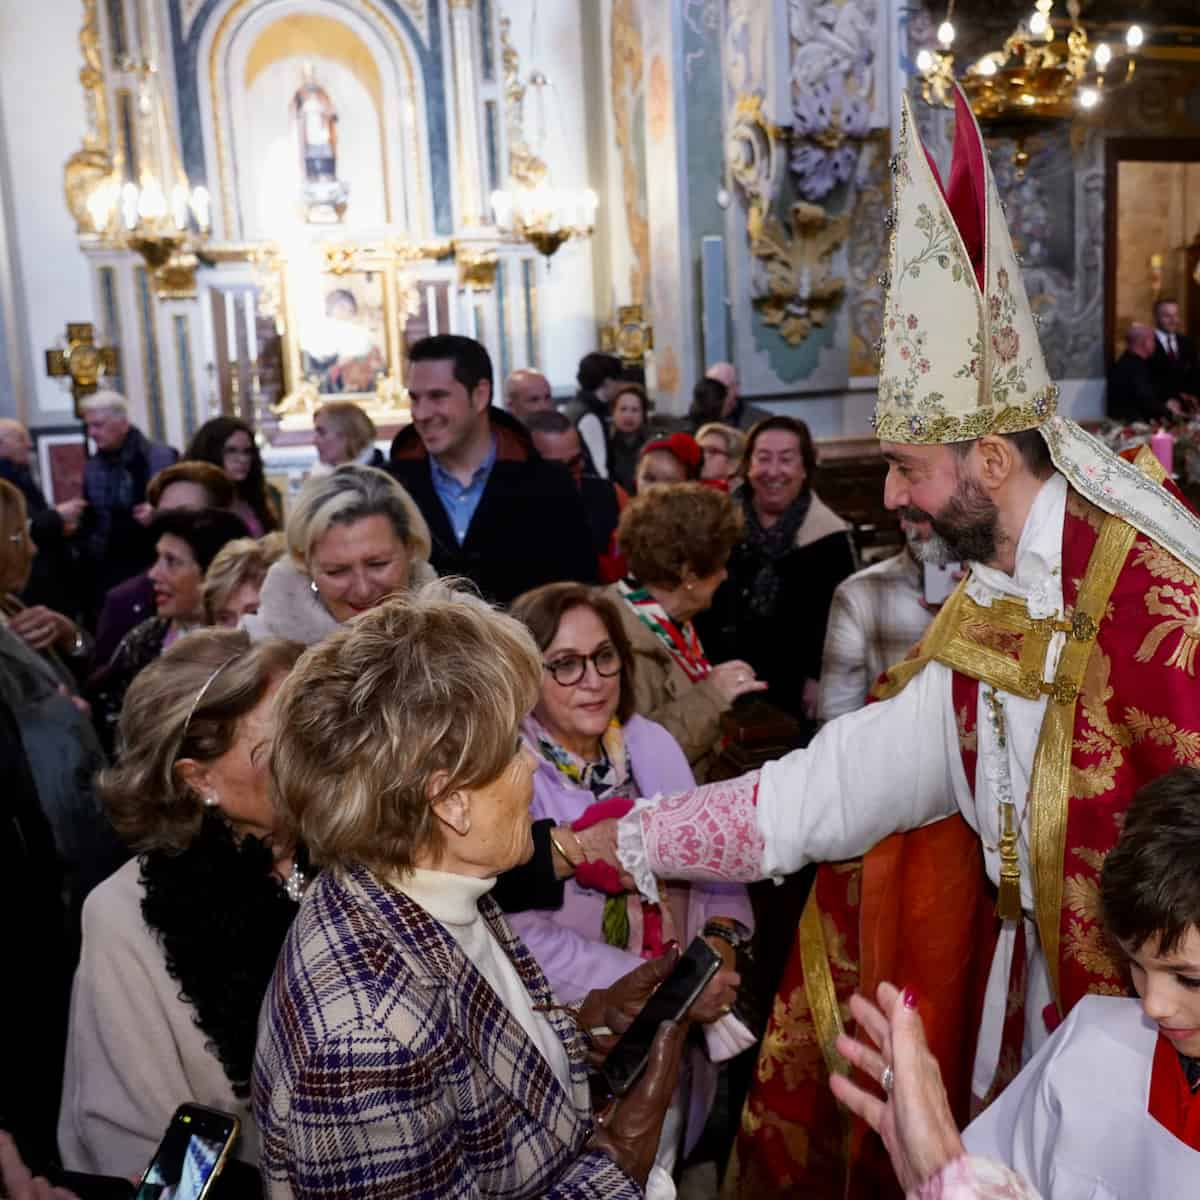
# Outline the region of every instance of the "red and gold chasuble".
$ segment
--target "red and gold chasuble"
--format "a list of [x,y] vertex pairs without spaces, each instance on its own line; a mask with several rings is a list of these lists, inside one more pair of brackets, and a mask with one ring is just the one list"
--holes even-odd
[[[1061,1018],[1085,993],[1123,994],[1127,989],[1101,929],[1098,877],[1102,861],[1117,839],[1123,813],[1137,788],[1181,764],[1200,765],[1200,694],[1196,674],[1200,629],[1200,578],[1131,526],[1100,511],[1071,491],[1064,524],[1062,574],[1065,621],[1034,621],[1019,603],[1001,601],[984,609],[958,589],[912,656],[880,680],[881,699],[893,694],[932,658],[953,667],[952,694],[967,780],[975,786],[976,722],[979,681],[1015,694],[1049,693],[1030,785],[1029,818],[1036,923]],[[913,988],[960,1127],[971,1118],[971,1076],[984,993],[999,924],[977,834],[957,815],[918,830],[889,837],[860,860],[821,867],[774,1005],[724,1195],[733,1196],[877,1197],[901,1195],[882,1143],[868,1127],[839,1108],[828,1089],[829,1071],[849,1069],[832,1044],[843,1025],[854,1031],[847,1004],[855,990],[871,996],[881,979]],[[1020,1068],[1025,963],[1019,949],[1014,965],[997,1086],[1003,1086]],[[1055,630],[1067,634],[1054,684],[1040,684],[1046,649]]]

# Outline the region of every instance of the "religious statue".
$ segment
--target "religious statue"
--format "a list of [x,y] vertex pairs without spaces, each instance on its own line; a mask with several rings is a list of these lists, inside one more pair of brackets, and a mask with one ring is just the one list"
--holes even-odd
[[301,189],[306,221],[312,223],[336,223],[342,220],[348,200],[348,186],[337,178],[337,112],[327,92],[317,81],[314,66],[310,63],[304,65],[301,85],[294,94],[291,107],[296,123],[301,173]]

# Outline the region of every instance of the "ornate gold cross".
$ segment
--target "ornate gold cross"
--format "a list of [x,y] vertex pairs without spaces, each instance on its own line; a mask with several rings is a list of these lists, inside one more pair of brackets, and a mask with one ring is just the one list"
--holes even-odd
[[96,346],[94,328],[90,322],[67,324],[67,348],[51,348],[45,352],[47,374],[54,378],[70,377],[76,418],[83,419],[79,406],[83,398],[97,390],[102,376],[114,374],[118,367],[118,350],[113,346]]

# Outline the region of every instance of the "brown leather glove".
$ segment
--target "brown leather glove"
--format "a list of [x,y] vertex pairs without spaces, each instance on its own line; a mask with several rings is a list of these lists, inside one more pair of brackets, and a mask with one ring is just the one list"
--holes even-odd
[[[578,1023],[587,1034],[589,1065],[599,1066],[625,1030],[661,983],[668,977],[678,961],[679,947],[674,947],[656,959],[649,960],[616,981],[606,989],[595,989],[587,994],[579,1008]],[[592,1031],[598,1028],[610,1029],[612,1034],[598,1034]]]
[[592,1147],[606,1153],[644,1189],[656,1154],[664,1118],[677,1082],[686,1033],[684,1026],[674,1022],[663,1022],[656,1035],[645,1070],[636,1083],[597,1124],[591,1143]]

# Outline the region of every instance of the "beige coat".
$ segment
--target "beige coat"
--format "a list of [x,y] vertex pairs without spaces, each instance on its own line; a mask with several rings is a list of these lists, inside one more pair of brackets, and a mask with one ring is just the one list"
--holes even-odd
[[659,639],[631,610],[621,598],[617,584],[606,589],[619,611],[624,629],[631,643],[635,660],[635,691],[636,711],[641,715],[664,726],[681,746],[699,782],[705,781],[708,764],[720,735],[720,717],[730,707],[709,678],[694,684]]
[[[237,1100],[217,1057],[207,1049],[192,1007],[179,998],[179,984],[168,974],[161,946],[142,918],[138,859],[131,860],[92,891],[84,905],[82,954],[73,985],[63,1095],[58,1127],[59,1149],[67,1169],[128,1177],[143,1172],[178,1105],[190,1101],[239,1115],[243,1132],[234,1153],[241,1159],[257,1165],[259,1137],[247,1104]],[[220,970],[219,951],[212,969]]]

